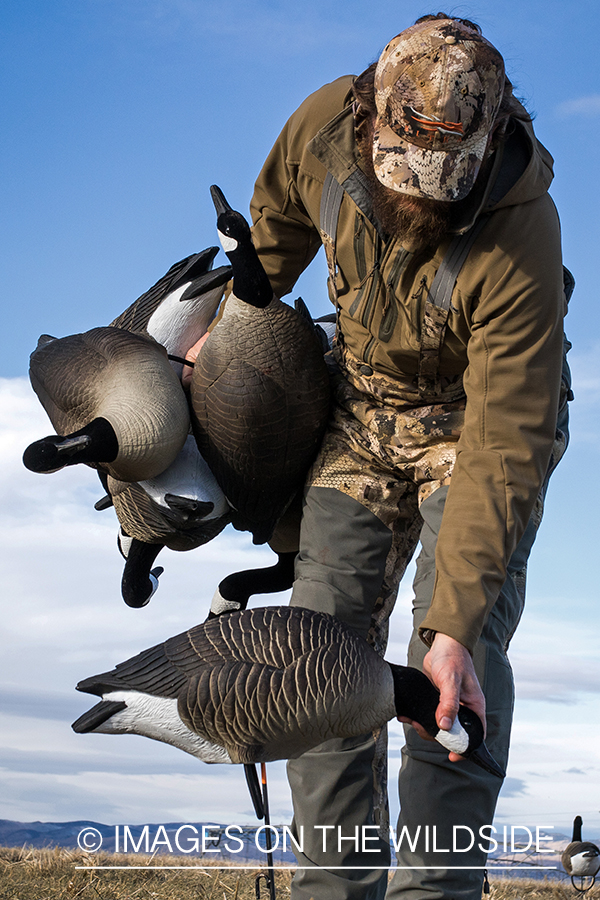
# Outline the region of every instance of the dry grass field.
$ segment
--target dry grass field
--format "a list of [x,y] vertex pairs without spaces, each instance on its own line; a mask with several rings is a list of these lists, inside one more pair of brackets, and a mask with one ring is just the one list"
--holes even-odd
[[[242,868],[226,871],[217,870],[214,865],[207,864],[197,868],[201,863],[196,859],[162,856],[153,860],[140,854],[116,857],[101,853],[90,855],[73,850],[55,849],[0,848],[0,900],[155,900],[255,900],[255,872]],[[489,900],[576,900],[580,896],[566,880],[561,883],[520,879],[504,880],[492,878]],[[284,900],[290,896],[291,871],[277,871],[276,880],[277,897]],[[142,870],[134,868],[102,871],[80,870],[76,866],[114,865],[145,866]],[[583,896],[588,900],[600,900],[600,884]],[[170,871],[151,868],[158,865],[184,866],[183,870]],[[261,898],[268,898],[268,891],[261,881]]]

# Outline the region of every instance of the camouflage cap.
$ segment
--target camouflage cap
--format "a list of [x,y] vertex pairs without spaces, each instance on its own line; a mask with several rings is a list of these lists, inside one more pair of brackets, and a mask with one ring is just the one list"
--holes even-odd
[[412,26],[393,39],[381,54],[375,74],[375,98],[377,107],[373,151],[375,173],[383,184],[398,192],[445,201],[458,201],[469,193],[477,176],[502,98],[505,79],[503,59],[496,49],[476,31],[452,19],[434,19]]

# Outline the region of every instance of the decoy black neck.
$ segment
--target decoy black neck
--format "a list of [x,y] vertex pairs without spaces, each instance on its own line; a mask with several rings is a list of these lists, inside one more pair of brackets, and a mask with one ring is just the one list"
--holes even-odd
[[582,824],[583,824],[581,816],[576,816],[573,823],[573,831],[572,842],[582,842]]
[[415,720],[421,724],[431,736],[435,737],[439,730],[435,717],[435,713],[439,700],[439,694],[427,677],[417,669],[390,664],[394,682],[395,702],[397,715]]

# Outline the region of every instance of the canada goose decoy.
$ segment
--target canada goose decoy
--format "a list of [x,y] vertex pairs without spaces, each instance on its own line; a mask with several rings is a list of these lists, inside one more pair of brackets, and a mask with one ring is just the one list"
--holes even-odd
[[119,547],[126,561],[122,581],[122,595],[127,605],[134,607],[146,606],[157,587],[157,581],[152,567],[159,552],[165,546],[172,550],[183,551],[194,549],[216,537],[230,521],[230,509],[224,495],[198,450],[193,437],[189,435],[184,446],[172,465],[159,476],[134,484],[119,483],[109,478],[107,485],[121,528]]
[[577,886],[573,880],[575,877],[592,879],[585,889],[586,890],[592,887],[595,881],[595,877],[600,870],[600,849],[594,843],[582,841],[582,826],[583,822],[581,816],[576,816],[573,823],[573,832],[571,841],[561,855],[561,862],[566,872],[570,876],[574,887],[581,892],[585,892],[582,888]]
[[214,316],[222,295],[225,283],[230,279],[232,271],[229,265],[212,270],[212,264],[219,247],[209,247],[174,264],[164,276],[113,321],[110,325],[149,336],[165,347],[169,355],[177,375],[181,375],[185,353],[206,331]]
[[[108,329],[95,329],[83,335],[73,335],[59,340],[43,334],[31,358],[30,373],[32,384],[58,433],[38,441],[25,450],[25,466],[37,472],[50,472],[75,463],[115,463],[113,474],[126,482],[156,476],[173,461],[172,445],[182,445],[181,424],[185,419],[179,381],[170,377],[165,381],[158,364],[145,363],[136,377],[131,368],[140,364],[140,356],[131,340],[128,344],[118,337],[121,331],[133,332],[160,344],[175,358],[171,365],[178,377],[183,367],[180,357],[204,333],[214,315],[231,269],[228,265],[211,272],[211,267],[218,248],[210,247],[173,265],[165,275],[121,314]],[[99,414],[92,419],[88,412],[105,407],[114,415],[121,399],[126,407],[132,393],[140,409],[148,403],[154,390],[158,399],[148,407],[156,411],[168,399],[173,412],[166,416],[162,410],[141,439],[148,445],[140,461],[139,414],[132,419],[134,452],[133,477],[127,464],[124,470],[122,464],[132,448],[125,415],[117,412],[118,424],[108,415]],[[154,456],[161,461],[148,467],[148,459]],[[140,376],[147,380],[146,388],[140,387]],[[127,360],[127,346],[131,347],[131,360]],[[110,348],[111,335],[117,346]]]
[[101,464],[107,473],[121,481],[136,481],[156,476],[171,464],[184,444],[189,429],[189,416],[185,394],[163,348],[154,341],[137,334],[113,327],[102,327],[56,340],[42,336],[30,360],[30,380],[57,433],[29,446],[24,455],[25,466],[37,472],[48,472],[79,462]]
[[293,309],[275,298],[266,274],[252,244],[249,226],[241,214],[231,208],[218,188],[213,186],[211,192],[218,216],[217,225],[222,244],[233,268],[233,292],[227,300],[222,318],[212,330],[197,359],[191,385],[193,429],[198,445],[234,510],[233,523],[236,528],[252,531],[255,544],[267,541],[291,497],[300,486],[315,455],[326,424],[329,407],[329,384],[322,349],[313,326]]
[[[334,617],[306,609],[276,606],[257,609],[248,609],[214,618],[133,657],[113,670],[81,681],[76,689],[101,696],[103,701],[74,723],[74,730],[122,733],[123,707],[113,713],[106,703],[125,703],[129,709],[127,730],[171,743],[170,729],[177,728],[179,745],[197,735],[210,745],[222,747],[233,763],[251,763],[296,757],[330,738],[351,737],[370,732],[398,715],[417,721],[446,749],[462,754],[498,777],[505,775],[484,746],[482,723],[473,711],[462,705],[451,732],[439,730],[434,717],[440,696],[424,674],[418,670],[386,663],[361,637]],[[158,724],[150,724],[145,712],[138,729],[135,708],[157,709]],[[93,724],[97,715],[102,721],[99,726]]]

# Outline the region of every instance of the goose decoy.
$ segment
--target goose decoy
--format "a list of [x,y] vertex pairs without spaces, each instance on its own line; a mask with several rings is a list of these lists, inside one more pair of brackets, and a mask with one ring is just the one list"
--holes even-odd
[[329,383],[322,348],[312,325],[293,309],[275,298],[268,278],[252,244],[249,226],[241,214],[231,209],[220,190],[214,186],[210,189],[216,210],[219,235],[233,269],[233,292],[227,300],[222,318],[212,330],[197,359],[191,384],[192,422],[197,443],[233,509],[232,518],[235,528],[251,531],[255,544],[267,541],[291,497],[301,485],[318,448],[329,412]]
[[[174,743],[169,733],[176,728],[180,748],[198,736],[212,746],[222,747],[230,761],[243,764],[296,757],[330,738],[351,737],[370,732],[398,715],[417,721],[446,749],[462,754],[498,777],[505,775],[484,746],[482,723],[473,711],[462,705],[451,732],[441,731],[434,720],[439,695],[425,675],[417,670],[387,663],[357,634],[334,617],[302,608],[276,606],[237,612],[214,618],[135,656],[113,670],[81,681],[76,689],[103,697],[100,703],[74,723],[74,730],[122,733],[127,718],[126,730]],[[137,708],[142,709],[140,727],[137,723]]]
[[194,549],[216,537],[230,521],[230,509],[223,493],[198,451],[193,436],[188,436],[184,447],[172,465],[158,477],[134,484],[119,483],[109,478],[107,485],[121,528],[119,547],[126,561],[122,581],[122,595],[127,605],[134,607],[146,606],[157,587],[157,581],[152,567],[158,554],[165,546],[172,550],[183,551]]
[[[123,337],[122,332],[130,332],[162,345],[171,356],[176,376],[181,375],[186,350],[204,333],[214,315],[231,269],[228,265],[211,272],[211,265],[219,248],[212,247],[177,262],[152,288],[143,294],[105,329],[97,329],[58,340],[43,334],[31,358],[30,375],[33,386],[58,433],[38,441],[25,450],[24,463],[35,472],[50,472],[75,463],[114,463],[112,474],[123,481],[134,481],[158,475],[172,462],[183,442],[182,425],[187,418],[180,382],[156,362],[141,364],[140,343]],[[130,435],[126,417],[132,401],[142,410],[155,392],[156,400],[148,405],[156,421],[146,422],[138,434],[140,414],[132,415]],[[131,438],[134,446],[133,476],[124,458],[131,454]],[[140,442],[147,446],[140,460]],[[125,411],[118,412],[120,403],[125,404]],[[92,420],[89,411],[100,412]],[[118,423],[113,421],[109,413],[117,415]]]
[[600,849],[594,843],[582,841],[582,816],[576,816],[573,823],[573,832],[571,841],[564,850],[561,856],[562,865],[576,887],[573,881],[573,877],[586,878],[593,878],[592,882],[587,886],[586,890],[593,886],[597,874],[600,870]]
[[176,373],[180,378],[186,352],[206,331],[215,313],[223,293],[225,283],[230,279],[232,271],[229,265],[212,270],[212,264],[219,247],[209,247],[174,264],[164,276],[113,321],[111,325],[151,337],[166,348]]
[[189,427],[189,415],[185,394],[163,347],[149,338],[114,327],[102,327],[60,339],[42,336],[30,360],[30,380],[57,433],[33,443],[26,449],[23,459],[25,466],[35,472],[49,472],[78,463],[101,465],[108,474],[120,481],[133,482],[157,476],[172,463],[185,442]]

